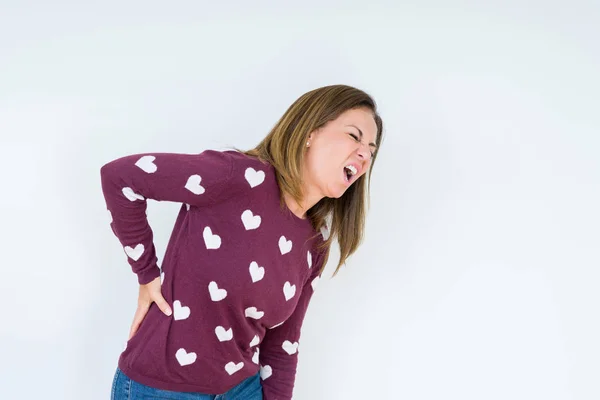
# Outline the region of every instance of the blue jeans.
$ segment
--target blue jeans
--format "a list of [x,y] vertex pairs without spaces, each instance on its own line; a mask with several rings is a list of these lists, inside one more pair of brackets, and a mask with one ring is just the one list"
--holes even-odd
[[111,400],[148,400],[152,399],[187,400],[263,400],[262,387],[259,373],[245,380],[224,394],[215,395],[211,394],[205,394],[194,392],[178,392],[156,389],[143,385],[128,378],[118,367],[114,376]]

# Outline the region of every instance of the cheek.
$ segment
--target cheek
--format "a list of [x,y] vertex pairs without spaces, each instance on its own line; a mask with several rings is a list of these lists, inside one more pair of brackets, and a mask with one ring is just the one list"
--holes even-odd
[[326,171],[328,167],[328,161],[325,153],[315,149],[315,151],[311,153],[307,159],[307,169],[314,177],[318,177],[323,175],[324,171]]
[[327,152],[325,149],[316,151],[309,156],[307,160],[308,162],[307,169],[311,176],[311,179],[322,182],[328,182],[336,176],[341,174],[343,172],[337,166],[336,159],[332,156],[331,151]]

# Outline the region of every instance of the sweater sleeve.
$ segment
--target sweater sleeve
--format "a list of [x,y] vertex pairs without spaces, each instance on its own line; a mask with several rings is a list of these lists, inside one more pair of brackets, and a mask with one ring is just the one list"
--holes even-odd
[[298,359],[299,344],[302,324],[310,301],[321,275],[318,271],[321,269],[323,257],[319,256],[313,266],[313,270],[304,285],[298,302],[294,311],[284,323],[267,331],[260,346],[260,374],[262,379],[263,395],[263,400],[291,400],[294,388]]
[[179,202],[200,207],[210,205],[222,196],[230,178],[233,164],[231,154],[214,150],[206,150],[199,154],[158,153],[129,155],[110,162],[101,167],[101,185],[107,207],[112,217],[111,228],[123,247],[133,271],[137,275],[139,284],[148,283],[160,275],[153,240],[153,235],[146,216],[146,199]]

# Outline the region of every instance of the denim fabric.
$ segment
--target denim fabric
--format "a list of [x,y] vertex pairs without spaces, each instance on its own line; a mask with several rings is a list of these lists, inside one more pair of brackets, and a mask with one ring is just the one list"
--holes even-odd
[[113,381],[111,400],[148,400],[152,399],[185,400],[263,400],[262,387],[259,373],[253,376],[248,378],[224,394],[206,394],[194,392],[178,392],[156,389],[143,385],[132,380],[128,377],[118,368],[117,369]]

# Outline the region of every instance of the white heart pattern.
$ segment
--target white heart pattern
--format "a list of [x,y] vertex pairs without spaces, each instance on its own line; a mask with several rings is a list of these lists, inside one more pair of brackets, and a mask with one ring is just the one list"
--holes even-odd
[[251,277],[253,283],[255,283],[263,279],[263,278],[265,274],[265,270],[264,268],[259,266],[254,260],[250,264],[249,270]]
[[296,287],[295,285],[291,285],[290,282],[285,282],[283,289],[284,294],[286,301],[288,301],[292,298],[293,298],[296,292]]
[[287,340],[283,342],[282,347],[284,351],[290,355],[291,355],[295,354],[298,350],[298,347],[299,343],[297,342],[291,343],[291,342]]
[[228,341],[233,339],[233,335],[232,328],[227,329],[226,331],[225,328],[221,326],[216,326],[215,331],[217,337],[220,342]]
[[259,362],[259,353],[260,349],[258,348],[257,348],[252,358],[252,361],[256,364],[260,363]]
[[144,252],[144,245],[140,243],[135,246],[135,248],[133,248],[129,246],[125,246],[124,249],[125,253],[132,259],[135,261],[139,260],[139,259]]
[[257,335],[255,335],[253,339],[250,343],[249,347],[253,347],[259,344],[260,342],[259,336]]
[[250,230],[255,229],[259,227],[261,223],[261,217],[258,215],[253,215],[253,214],[251,210],[246,210],[242,213],[241,218],[243,223],[246,230]]
[[253,188],[259,185],[263,182],[265,178],[265,174],[264,171],[257,171],[250,167],[248,167],[245,171],[245,178],[252,188]]
[[196,353],[193,352],[187,353],[185,349],[184,348],[180,348],[176,353],[176,358],[180,365],[183,366],[189,365],[195,362],[197,357]]
[[317,276],[311,283],[311,284],[313,291],[314,291],[316,287],[320,280],[320,276]]
[[267,365],[260,367],[260,375],[262,380],[265,380],[272,376],[272,371],[273,373],[271,366]]
[[244,364],[243,362],[240,362],[236,364],[232,362],[230,362],[225,366],[225,370],[229,373],[227,374],[231,375],[242,369]]
[[122,190],[122,192],[127,199],[133,202],[133,201],[140,200],[144,200],[144,197],[141,195],[137,194],[129,187],[124,187]]
[[312,266],[312,256],[310,251],[307,251],[307,258],[308,268],[311,268]]
[[182,306],[180,301],[178,300],[177,300],[173,302],[174,318],[176,320],[182,320],[187,319],[190,315],[190,308],[186,306]]
[[227,291],[224,289],[219,289],[217,283],[213,281],[211,282],[210,282],[208,287],[211,299],[216,302],[219,301],[223,300],[227,295]]
[[145,172],[148,173],[153,173],[157,171],[157,166],[152,162],[155,160],[155,156],[149,155],[147,155],[142,157],[134,164],[137,166]]
[[281,254],[283,255],[290,252],[292,248],[292,241],[285,238],[285,236],[281,236],[278,243]]
[[203,236],[205,243],[207,249],[216,249],[220,248],[221,244],[221,239],[219,235],[213,234],[211,228],[207,226],[204,230],[203,232]]
[[245,309],[245,316],[250,318],[257,319],[257,320],[263,317],[264,316],[264,312],[262,311],[258,311],[256,307],[250,307]]
[[203,194],[205,192],[205,188],[204,187],[200,185],[201,179],[200,175],[194,174],[196,175],[191,175],[188,179],[185,186],[186,189],[197,195]]

